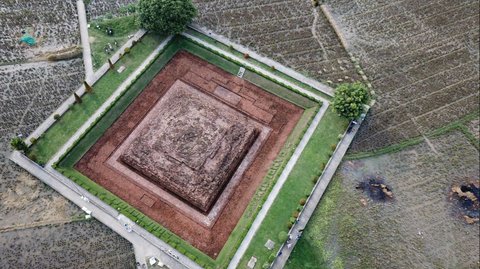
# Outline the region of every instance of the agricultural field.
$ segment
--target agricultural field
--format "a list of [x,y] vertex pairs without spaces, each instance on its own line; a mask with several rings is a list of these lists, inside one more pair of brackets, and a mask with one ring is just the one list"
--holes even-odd
[[[19,63],[27,61],[37,61],[46,53],[76,46],[79,42],[77,13],[76,8],[76,1],[72,0],[61,1],[51,0],[41,0],[33,2],[29,0],[20,0],[16,1],[0,1],[0,24],[2,31],[0,38],[0,64],[6,64]],[[37,38],[38,45],[33,47],[18,43],[23,31]]]
[[[2,30],[0,41],[0,231],[1,268],[64,268],[64,263],[76,268],[90,268],[95,264],[105,268],[121,262],[134,263],[132,245],[97,221],[86,222],[82,220],[84,216],[83,211],[56,192],[7,159],[11,152],[10,139],[17,135],[25,137],[56,109],[60,103],[78,88],[84,76],[83,63],[80,59],[75,59],[53,62],[45,62],[45,54],[76,46],[79,41],[76,7],[75,1],[60,1],[44,0],[40,1],[1,1],[0,6],[0,23]],[[21,46],[18,42],[22,30],[31,31],[40,32],[38,45],[34,47]],[[118,254],[112,256],[110,252],[94,251],[98,241],[91,239],[92,234],[102,240],[110,240],[110,243],[101,245]],[[42,248],[54,250],[50,253],[41,250]],[[92,229],[92,233],[87,233],[86,228]],[[33,266],[31,262],[36,262],[38,266]],[[73,254],[83,253],[83,256]]]
[[358,58],[377,95],[377,102],[372,109],[365,125],[360,131],[352,147],[353,151],[366,151],[380,148],[406,139],[425,134],[452,121],[456,120],[479,109],[479,4],[477,0],[454,1],[437,0],[431,1],[357,1],[342,0],[338,1],[327,1],[335,22],[347,41],[349,51]]
[[232,40],[309,76],[332,85],[342,82],[349,82],[360,79],[355,67],[323,13],[318,8],[314,8],[310,2],[302,0],[286,1],[277,0],[273,1],[257,0],[246,1],[226,0],[193,0],[200,12],[196,22],[200,25],[225,36]]
[[2,232],[1,237],[0,253],[2,253],[2,259],[0,259],[0,267],[5,269],[28,268],[117,268],[135,269],[135,259],[131,244],[119,235],[109,230],[109,228],[100,223],[95,220],[78,221],[62,224],[54,224],[26,229],[15,230]]
[[130,14],[126,7],[130,4],[137,2],[136,0],[85,0],[86,9],[87,15],[90,19],[97,19],[101,17],[109,19],[110,18],[121,15],[128,15]]
[[[453,131],[431,139],[429,144],[425,142],[405,149],[399,152],[357,160],[345,161],[339,169],[321,201],[291,257],[286,268],[457,268],[478,268],[479,256],[479,231],[478,224],[466,224],[463,209],[451,191],[453,186],[471,183],[479,184],[479,157],[478,150],[464,134],[458,131]],[[369,196],[367,191],[356,188],[362,183],[372,178],[381,179],[388,187],[393,194],[393,198],[382,201],[374,200],[375,196]]]

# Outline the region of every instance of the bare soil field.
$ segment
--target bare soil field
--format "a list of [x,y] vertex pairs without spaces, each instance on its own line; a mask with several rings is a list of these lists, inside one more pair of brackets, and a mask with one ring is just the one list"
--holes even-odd
[[78,86],[83,75],[82,62],[78,60],[52,63],[33,63],[18,65],[0,66],[0,199],[0,228],[29,224],[33,222],[58,220],[68,220],[79,211],[65,199],[18,167],[14,165],[7,159],[11,149],[9,143],[10,139],[16,135],[21,134],[25,137],[39,125],[59,104],[65,98]]
[[271,1],[261,0],[240,1],[234,0],[193,0],[199,11],[197,23],[227,37],[236,42],[258,52],[298,71],[327,83],[333,84],[341,82],[348,82],[359,79],[354,66],[324,14],[318,8],[314,8],[309,0],[294,0],[290,1],[278,0]]
[[2,233],[1,237],[0,252],[2,256],[0,260],[0,267],[5,269],[28,268],[43,268],[48,269],[59,268],[117,268],[121,269],[125,268],[136,268],[135,263],[135,259],[131,244],[120,236],[112,232],[105,226],[95,220],[89,221],[78,221],[60,225],[53,225],[41,226],[29,229],[16,230]]
[[[179,52],[150,83],[105,133],[87,152],[74,167],[79,171],[144,213],[210,256],[216,258],[241,216],[264,176],[302,114],[304,110],[297,106],[267,92],[250,83],[231,74],[187,52]],[[115,157],[115,151],[122,152],[121,145],[151,110],[169,94],[174,85],[180,79],[206,95],[219,101],[238,113],[237,117],[249,118],[252,124],[257,121],[255,129],[260,129],[263,124],[272,130],[266,133],[266,139],[262,141],[254,158],[237,180],[231,179],[229,184],[234,181],[235,185],[224,189],[222,195],[227,191],[231,192],[227,196],[219,198],[218,203],[223,203],[222,207],[213,210],[217,214],[211,224],[204,225],[195,217],[202,212],[191,213],[191,206],[180,200],[175,201],[169,194],[146,186],[137,179],[132,180],[128,171],[120,170],[109,162],[109,157],[119,158],[121,154]],[[226,117],[228,113],[221,113],[221,117]],[[196,123],[201,122],[197,116]],[[221,120],[220,113],[217,120]],[[189,125],[187,120],[184,124]]]
[[424,1],[403,0],[387,1],[360,1],[340,0],[338,1],[327,1],[337,25],[347,41],[350,50],[360,61],[378,96],[377,102],[367,118],[366,125],[362,127],[352,146],[353,151],[365,151],[378,148],[426,133],[479,109],[479,0],[448,1],[444,0]]
[[[2,30],[0,36],[0,65],[3,64],[15,63],[35,60],[38,56],[48,52],[55,51],[77,45],[79,42],[79,35],[76,5],[76,1],[72,0],[61,1],[53,0],[39,0],[35,1],[25,0],[20,0],[14,1],[9,0],[0,2],[0,27]],[[33,33],[33,36],[37,37],[37,45],[30,47],[25,44],[20,44],[19,40],[22,35],[22,30],[29,34]]]
[[[478,151],[462,133],[456,131],[431,139],[431,145],[424,143],[411,147],[399,152],[360,160],[344,162],[327,191],[290,259],[288,268],[318,268],[319,263],[326,268],[479,268],[479,224],[467,224],[456,201],[451,199],[451,186],[479,181],[479,158]],[[382,202],[374,200],[356,186],[371,177],[382,178],[393,194],[393,199]]]

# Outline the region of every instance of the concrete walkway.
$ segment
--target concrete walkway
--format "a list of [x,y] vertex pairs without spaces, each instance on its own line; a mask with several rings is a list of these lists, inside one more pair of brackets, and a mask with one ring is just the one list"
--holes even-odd
[[230,269],[238,268],[239,263],[250,243],[250,242],[259,228],[262,222],[266,216],[268,211],[274,202],[283,185],[287,179],[290,173],[300,156],[328,108],[329,107],[328,102],[325,102],[313,120],[287,164],[281,174],[260,211],[252,224],[250,229],[237,250],[228,267]]
[[92,211],[92,216],[132,243],[136,254],[136,259],[141,263],[146,263],[145,258],[152,256],[156,257],[173,269],[183,269],[187,268],[196,269],[202,268],[161,240],[152,235],[142,228],[138,226],[134,226],[132,232],[128,232],[120,221],[117,220],[119,213],[108,205],[50,167],[45,169],[39,166],[24,155],[15,150],[9,158],[22,167],[81,208],[84,207]]
[[83,58],[85,70],[86,80],[88,81],[92,79],[94,75],[92,58],[91,53],[88,30],[86,13],[85,6],[83,0],[77,0],[77,8],[79,24],[80,30],[81,42],[83,50]]
[[327,164],[325,169],[314,187],[313,191],[309,197],[296,223],[291,229],[289,233],[292,239],[288,242],[290,244],[284,243],[277,253],[277,257],[270,268],[275,269],[280,269],[284,267],[290,255],[308,222],[313,214],[327,187],[334,175],[345,154],[349,147],[363,120],[362,118],[353,128],[349,133],[345,133],[343,138],[331,158]]
[[102,105],[101,107],[97,109],[93,115],[82,125],[56,153],[49,161],[47,164],[47,167],[51,166],[61,158],[75,143],[90,127],[116,100],[133,82],[143,71],[160,53],[163,49],[170,41],[172,37],[168,37],[157,47],[137,69],[128,77]]

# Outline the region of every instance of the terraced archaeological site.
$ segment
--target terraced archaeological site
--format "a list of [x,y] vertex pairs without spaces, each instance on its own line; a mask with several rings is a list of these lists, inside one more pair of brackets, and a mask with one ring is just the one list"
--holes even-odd
[[7,268],[282,269],[479,268],[480,182],[479,166],[480,0],[243,0],[5,0],[0,2],[0,193],[0,268]]
[[179,51],[153,79],[140,94],[75,165],[76,169],[127,202],[203,251],[214,257],[219,253],[259,184],[301,116],[304,109],[286,101],[185,51]]

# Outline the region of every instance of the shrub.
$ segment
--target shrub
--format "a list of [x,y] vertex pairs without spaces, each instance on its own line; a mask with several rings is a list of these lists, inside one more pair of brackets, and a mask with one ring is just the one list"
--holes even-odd
[[37,138],[32,137],[30,140],[30,143],[33,145],[37,142]]
[[334,109],[339,115],[348,119],[353,120],[359,117],[364,110],[364,104],[368,103],[369,97],[369,93],[367,87],[361,83],[347,83],[341,84],[336,88],[334,98],[333,105]]
[[128,54],[129,52],[130,54],[130,47],[126,47],[124,50],[124,55]]
[[262,269],[269,269],[270,267],[270,263],[266,262],[262,265]]
[[235,50],[234,49],[233,45],[229,45],[229,49],[231,50]]
[[304,199],[303,197],[301,200],[300,198],[299,204],[303,206],[305,205],[306,201],[305,197]]
[[60,119],[60,115],[58,114],[54,114],[53,118],[55,119],[53,120],[57,120]]
[[290,229],[292,228],[293,224],[294,223],[288,222],[287,224],[287,228]]
[[34,154],[30,154],[29,153],[28,158],[34,162],[37,162],[37,156]]
[[303,208],[303,206],[298,206],[297,209],[297,211],[301,211]]
[[248,53],[244,53],[243,57],[246,59],[248,59],[250,57]]
[[16,137],[12,139],[10,143],[13,149],[18,150],[24,152],[24,153],[28,151],[28,147],[24,141],[24,140],[19,137]]
[[270,265],[275,259],[276,257],[276,255],[277,254],[273,253],[268,257],[267,261]]
[[279,242],[282,243],[286,241],[288,237],[288,236],[287,232],[283,231],[281,231],[280,233],[279,231],[278,238]]
[[318,177],[317,176],[313,176],[312,179],[312,181],[315,185],[317,183],[318,179]]
[[177,34],[183,32],[188,24],[192,22],[197,13],[197,11],[191,0],[184,0],[180,1],[176,0],[140,0],[138,4],[139,22],[140,20],[141,27],[151,31],[167,34]]
[[332,144],[330,147],[331,150],[334,151],[335,151],[335,150],[337,146],[337,144]]
[[298,211],[294,211],[292,215],[292,217],[297,218],[299,217],[299,212]]

